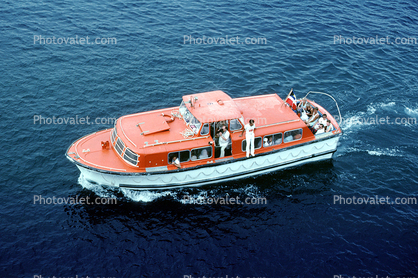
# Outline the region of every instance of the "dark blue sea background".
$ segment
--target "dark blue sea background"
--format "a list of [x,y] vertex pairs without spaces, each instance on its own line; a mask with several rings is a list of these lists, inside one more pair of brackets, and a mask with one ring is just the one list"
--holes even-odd
[[[418,44],[409,38],[418,38],[418,3],[414,1],[232,1],[166,1],[52,0],[15,1],[5,0],[0,3],[1,160],[0,215],[0,277],[204,277],[377,277],[418,277],[418,204],[344,204],[335,202],[335,198],[418,198],[418,123]],[[116,118],[128,114],[179,105],[183,94],[222,90],[235,98],[276,92],[284,99],[292,87],[299,99],[311,90],[329,93],[337,100],[341,110],[343,135],[332,160],[236,181],[190,189],[138,192],[101,187],[84,181],[76,167],[65,156],[66,149],[78,138],[96,131],[113,127],[113,123],[85,124],[49,124],[34,121],[40,116],[46,118]],[[267,205],[193,205],[182,202],[184,195],[200,198],[238,197],[266,198]],[[34,204],[34,198],[40,195],[45,198],[91,197],[117,197],[117,204],[103,205],[64,204],[58,205]],[[185,36],[213,38],[239,37],[239,45],[184,43]],[[43,42],[39,38],[90,38],[89,45]],[[312,95],[313,99],[338,116],[336,106],[326,96]],[[116,44],[94,44],[95,38],[116,38]],[[244,38],[266,38],[266,43],[244,44]],[[385,40],[373,43],[376,38]]]

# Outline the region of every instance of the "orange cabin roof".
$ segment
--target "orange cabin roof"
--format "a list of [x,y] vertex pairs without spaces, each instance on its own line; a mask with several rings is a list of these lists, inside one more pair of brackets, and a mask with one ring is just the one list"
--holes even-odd
[[234,99],[235,102],[239,110],[243,112],[242,117],[243,115],[246,125],[250,119],[254,119],[256,127],[290,121],[298,122],[301,127],[305,125],[295,112],[289,107],[285,103],[277,94],[269,94],[267,95],[253,96],[249,97],[239,98]]
[[193,115],[199,122],[204,123],[208,123],[221,121],[240,118],[242,116],[242,112],[238,108],[236,104],[232,98],[223,91],[217,90],[219,91],[214,91],[183,96],[183,100],[186,106]]

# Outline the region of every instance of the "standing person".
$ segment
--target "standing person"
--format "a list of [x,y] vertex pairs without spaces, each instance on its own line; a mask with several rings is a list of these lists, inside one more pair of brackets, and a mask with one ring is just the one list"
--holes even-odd
[[224,157],[225,155],[225,150],[229,143],[229,140],[230,134],[225,125],[223,125],[222,128],[219,133],[219,145],[221,148],[220,157]]
[[247,159],[249,156],[251,152],[252,157],[253,156],[255,156],[254,151],[254,133],[255,127],[254,120],[252,119],[250,119],[249,124],[246,124],[240,136],[241,138],[245,130],[246,132],[246,153]]

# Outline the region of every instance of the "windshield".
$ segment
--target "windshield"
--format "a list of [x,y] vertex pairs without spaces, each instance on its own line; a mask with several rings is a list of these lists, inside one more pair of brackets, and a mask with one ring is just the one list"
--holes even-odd
[[196,135],[199,132],[201,124],[192,114],[187,108],[184,102],[184,101],[180,104],[179,111],[185,122],[193,131]]
[[201,124],[189,111],[190,117],[190,121],[189,125],[190,127],[194,132],[196,134],[199,132]]
[[179,111],[182,117],[184,118],[184,115],[186,111],[188,111],[186,106],[183,100],[179,108]]

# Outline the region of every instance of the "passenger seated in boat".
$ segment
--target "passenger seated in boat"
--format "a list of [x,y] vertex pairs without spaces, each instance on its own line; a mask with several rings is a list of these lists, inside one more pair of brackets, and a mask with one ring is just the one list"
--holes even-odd
[[320,117],[318,112],[318,108],[316,106],[313,111],[313,113],[311,117],[310,117],[306,123],[309,126],[313,126],[319,118]]
[[174,156],[172,159],[172,160],[171,164],[175,166],[179,169],[181,168],[180,162],[178,158],[176,157],[178,156]]
[[299,130],[297,130],[293,132],[293,140],[297,140],[302,138],[302,135]]
[[299,112],[303,112],[302,111],[307,109],[307,107],[309,104],[306,99],[307,98],[303,98],[299,103],[297,107],[297,111]]
[[289,134],[285,137],[284,136],[283,142],[285,143],[293,141],[293,135],[291,133],[287,133]]
[[204,159],[209,157],[206,149],[203,149],[201,152],[200,157],[199,155],[199,159]]
[[302,109],[300,113],[299,111],[299,117],[300,117],[302,121],[306,122],[309,118],[305,109]]
[[229,139],[230,135],[228,130],[227,129],[225,125],[224,126],[223,124],[222,129],[218,134],[219,138],[219,145],[221,148],[220,157],[224,157],[225,155],[225,150],[227,147],[229,143]]
[[302,137],[301,130],[293,130],[295,131],[285,132],[285,136],[283,140],[284,144],[285,143],[301,139]]
[[264,140],[264,147],[271,146],[273,145],[272,136],[267,136],[269,137],[265,137]]
[[308,117],[311,117],[313,114],[313,110],[312,106],[308,103],[306,110],[305,110]]
[[327,115],[325,114],[323,114],[316,123],[314,127],[316,129],[318,129],[319,125],[320,124],[321,124],[325,127],[326,124],[328,119],[327,120]]
[[333,129],[333,127],[330,120],[327,120],[327,121],[324,128],[325,130],[325,132],[331,132]]
[[319,126],[315,134],[316,135],[317,135],[321,134],[325,132],[324,125],[323,124],[319,124]]

